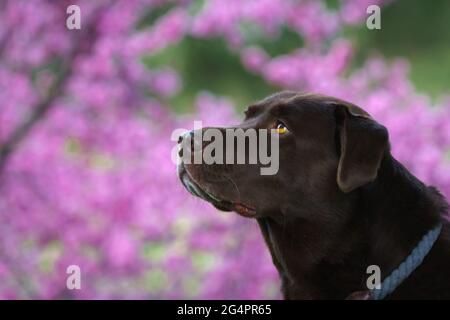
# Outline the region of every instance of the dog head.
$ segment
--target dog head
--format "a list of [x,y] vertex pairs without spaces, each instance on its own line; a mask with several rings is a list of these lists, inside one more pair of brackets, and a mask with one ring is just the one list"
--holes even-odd
[[[196,161],[184,161],[178,167],[178,174],[184,186],[193,194],[210,202],[220,210],[236,212],[247,217],[258,217],[271,216],[275,218],[281,214],[287,216],[292,215],[307,219],[334,219],[326,214],[352,204],[349,200],[357,189],[375,180],[382,160],[389,148],[387,130],[362,109],[350,103],[330,97],[292,92],[281,92],[268,97],[248,107],[243,122],[235,127],[225,128],[205,128],[192,132],[180,138],[180,144],[188,147],[192,152],[188,159],[192,159],[196,149],[201,154],[213,143],[213,139],[204,139],[211,130],[222,133],[222,147],[216,148],[215,152],[221,153],[224,159],[223,163],[192,163]],[[227,130],[238,131],[244,136],[245,159],[249,160],[252,156],[251,149],[259,151],[261,140],[269,141],[275,134],[278,142],[275,146],[269,144],[267,151],[276,154],[279,167],[276,173],[268,175],[261,174],[261,169],[265,166],[261,162],[237,164],[225,161],[226,157],[233,153],[229,159],[236,161],[239,153],[236,142],[232,147],[226,141]],[[196,141],[195,134],[203,135],[203,140]],[[248,132],[254,132],[255,141]]]

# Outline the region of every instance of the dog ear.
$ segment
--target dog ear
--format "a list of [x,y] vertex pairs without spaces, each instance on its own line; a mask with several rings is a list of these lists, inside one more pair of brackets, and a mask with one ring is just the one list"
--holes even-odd
[[336,105],[335,113],[339,129],[340,153],[340,158],[337,173],[337,183],[339,187],[343,192],[348,193],[365,184],[375,180],[383,157],[389,146],[387,129],[378,123],[366,112],[362,109],[352,104],[343,103]]

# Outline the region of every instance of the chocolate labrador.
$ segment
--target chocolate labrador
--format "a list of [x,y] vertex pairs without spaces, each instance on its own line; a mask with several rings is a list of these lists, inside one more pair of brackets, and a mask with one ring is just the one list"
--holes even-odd
[[[278,136],[279,171],[272,175],[262,175],[259,170],[260,164],[198,164],[181,162],[177,171],[182,182],[190,192],[210,202],[219,210],[234,211],[243,216],[253,218],[257,221],[282,282],[282,293],[286,299],[375,299],[380,288],[386,291],[377,298],[396,299],[450,299],[450,258],[449,225],[445,218],[448,206],[444,198],[436,189],[421,182],[391,155],[387,130],[362,109],[353,104],[331,97],[293,92],[280,92],[248,107],[244,121],[234,128],[244,132],[250,129],[272,129],[266,134]],[[180,138],[180,144],[189,143],[189,147],[194,152],[195,142],[190,134]],[[380,281],[367,286],[372,273],[367,270],[380,270]],[[199,149],[203,149],[211,142],[202,142]],[[211,128],[202,128],[202,133]]]

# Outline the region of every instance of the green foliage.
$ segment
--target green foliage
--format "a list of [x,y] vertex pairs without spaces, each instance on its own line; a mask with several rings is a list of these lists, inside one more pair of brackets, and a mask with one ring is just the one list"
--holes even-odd
[[174,4],[170,3],[167,3],[160,6],[157,6],[154,8],[149,9],[143,16],[141,20],[138,22],[136,27],[137,29],[141,29],[146,28],[151,26],[161,17],[174,7]]
[[214,265],[216,262],[216,258],[213,254],[206,252],[198,251],[193,252],[193,253],[191,257],[193,266],[195,270],[206,271],[210,270]]
[[418,89],[436,97],[441,93],[449,90],[450,76],[450,1],[446,0],[425,1],[421,0],[399,0],[382,8],[381,16],[381,30],[368,30],[364,24],[357,28],[347,30],[346,34],[355,40],[357,51],[355,66],[360,65],[368,55],[378,52],[387,58],[405,57],[411,62],[411,79]]
[[152,291],[157,292],[161,290],[166,286],[168,282],[168,278],[167,274],[163,270],[155,268],[148,271],[145,275],[143,283],[145,283],[146,287]]
[[240,26],[242,32],[250,45],[254,44],[262,48],[271,56],[277,56],[283,54],[289,53],[304,46],[304,41],[298,33],[291,29],[285,26],[282,27],[281,30],[272,36],[268,36],[261,31],[256,25],[242,23]]
[[[425,1],[421,0],[398,0],[382,8],[381,21],[382,30],[368,30],[363,21],[360,26],[345,29],[343,35],[353,40],[356,48],[353,64],[354,69],[360,66],[368,56],[379,53],[391,59],[399,57],[406,57],[411,62],[411,79],[418,89],[427,93],[434,97],[449,89],[450,77],[450,29],[448,24],[450,20],[450,1],[446,0]],[[232,97],[240,111],[250,103],[279,89],[266,83],[258,77],[245,70],[240,62],[239,54],[228,48],[224,40],[219,38],[201,39],[187,37],[177,45],[168,47],[155,55],[145,57],[144,62],[153,69],[163,65],[170,65],[181,74],[183,85],[182,92],[168,101],[178,113],[192,111],[196,91],[207,90],[219,95]],[[239,26],[248,43],[262,47],[269,55],[274,56],[292,51],[305,45],[304,41],[296,32],[284,26],[273,38],[263,34],[259,27],[243,22]],[[150,11],[144,17],[138,27],[142,28],[150,25],[174,6],[167,4]],[[193,1],[189,8],[192,12],[198,12],[204,4],[203,0]],[[325,5],[331,9],[338,9],[341,2],[337,0],[326,0]]]
[[207,90],[219,95],[232,97],[237,103],[238,108],[243,109],[247,104],[273,92],[276,89],[266,84],[261,78],[246,71],[241,64],[239,55],[228,49],[223,39],[214,38],[206,40],[187,37],[177,45],[169,47],[155,55],[144,57],[144,63],[151,68],[156,68],[162,65],[170,65],[180,73],[183,83],[183,89],[177,96],[170,100],[170,104],[179,112],[191,111],[195,97],[195,93],[202,90]]
[[149,261],[154,263],[159,262],[163,260],[166,254],[166,249],[167,249],[163,243],[155,242],[148,242],[143,245],[143,254],[145,258]]
[[324,0],[325,4],[328,9],[335,10],[339,9],[340,5],[340,1],[338,0]]

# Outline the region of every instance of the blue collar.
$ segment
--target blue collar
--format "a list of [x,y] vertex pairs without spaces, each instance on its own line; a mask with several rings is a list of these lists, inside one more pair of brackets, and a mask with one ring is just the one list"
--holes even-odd
[[379,289],[375,288],[370,290],[371,298],[375,300],[381,300],[391,293],[420,265],[431,249],[440,234],[442,227],[442,223],[439,223],[435,228],[431,229],[428,233],[423,236],[421,240],[406,259],[402,262],[398,268],[385,278],[381,284]]

